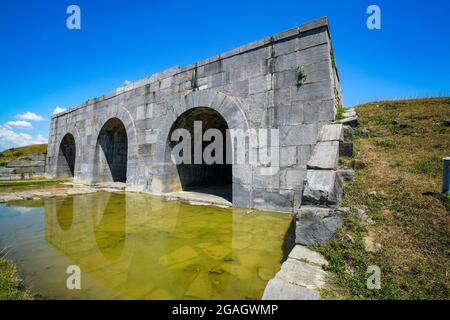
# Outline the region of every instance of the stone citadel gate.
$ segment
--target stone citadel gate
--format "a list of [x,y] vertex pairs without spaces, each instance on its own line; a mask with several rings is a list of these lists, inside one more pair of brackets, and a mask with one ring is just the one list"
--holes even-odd
[[[115,91],[53,116],[50,130],[46,172],[48,177],[74,177],[74,181],[92,184],[102,182],[126,182],[127,190],[163,194],[184,190],[226,190],[230,201],[237,207],[284,211],[292,211],[299,207],[306,194],[313,195],[326,193],[325,200],[332,202],[335,185],[339,144],[343,141],[342,126],[331,125],[342,100],[338,74],[334,58],[327,18],[321,18],[208,59],[182,68],[175,67],[130,84]],[[202,163],[177,165],[170,160],[173,146],[170,138],[175,129],[183,128],[191,132],[195,121],[202,121],[203,130],[214,128],[224,133],[231,129],[248,136],[260,129],[276,129],[279,135],[276,148],[265,148],[274,150],[280,158],[272,174],[264,174],[265,163],[255,163],[247,159],[242,163],[206,165]],[[239,143],[231,139],[231,151],[235,154]],[[325,160],[321,154],[329,156]]]

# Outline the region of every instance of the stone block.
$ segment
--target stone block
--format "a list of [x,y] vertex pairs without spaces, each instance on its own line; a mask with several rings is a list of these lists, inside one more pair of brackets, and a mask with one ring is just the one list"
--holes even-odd
[[284,280],[274,278],[268,282],[263,295],[262,300],[296,300],[294,301],[303,300],[320,300],[320,293],[316,291],[308,289],[304,287],[292,284]]
[[345,211],[337,209],[316,207],[306,206],[302,206],[297,214],[296,225],[296,243],[301,245],[318,244],[322,245],[329,241],[336,233],[343,223],[346,215]]
[[352,157],[354,153],[353,148],[353,142],[341,142],[339,145],[339,155],[341,156]]
[[273,211],[287,212],[291,211],[292,203],[287,195],[281,195],[278,191],[274,190],[261,189],[255,188],[254,191],[253,207],[257,209]]
[[309,160],[307,165],[309,169],[323,169],[328,170],[326,169],[336,170],[338,165],[339,155],[339,141],[328,141],[326,142],[321,142],[317,143],[314,149],[310,160]]
[[303,123],[303,110],[301,106],[281,106],[277,108],[275,108],[275,111],[278,125],[299,125]]
[[320,132],[318,141],[340,141],[340,142],[344,141],[344,132],[342,124],[331,124],[329,125],[324,125],[322,128],[321,132]]
[[307,181],[305,189],[303,196],[303,204],[327,205],[332,206],[337,205],[342,198],[342,182],[334,170],[307,170]]
[[338,170],[337,173],[341,180],[344,181],[352,181],[355,177],[355,171],[351,169],[346,169],[348,170]]
[[286,169],[281,172],[280,176],[281,180],[280,183],[280,187],[284,189],[295,190],[301,190],[303,189],[304,181],[306,177],[306,171],[304,170],[292,169]]
[[311,290],[318,290],[324,288],[326,281],[327,273],[320,267],[316,266],[294,259],[288,259],[281,265],[281,270],[277,273],[276,278],[280,279],[292,284],[304,287]]
[[232,189],[233,191],[233,205],[237,207],[244,208],[252,208],[253,206],[253,191],[250,185],[245,185],[241,183],[233,183]]
[[317,124],[301,124],[303,125],[289,126],[282,126],[279,128],[280,132],[280,142],[281,146],[289,146],[300,145],[315,144],[317,140],[317,131],[318,129]]
[[306,247],[302,245],[296,245],[292,250],[288,256],[288,258],[298,260],[314,265],[320,266],[320,267],[324,266],[328,266],[328,262],[321,254]]
[[297,148],[296,146],[289,146],[287,147],[280,147],[280,167],[289,167],[293,166],[297,164],[298,157]]

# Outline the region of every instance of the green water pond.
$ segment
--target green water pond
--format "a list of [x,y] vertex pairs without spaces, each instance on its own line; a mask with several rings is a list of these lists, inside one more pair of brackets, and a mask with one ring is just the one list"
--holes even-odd
[[[176,201],[165,201],[160,198],[142,194],[98,192],[94,194],[32,201],[25,201],[0,206],[0,248],[7,248],[7,257],[16,263],[27,287],[42,298],[55,299],[260,299],[268,280],[274,277],[292,244],[292,228],[293,216],[288,214],[260,212],[250,210],[196,206]],[[69,290],[66,284],[68,277],[67,268],[72,265],[78,266],[81,271],[81,290]]]

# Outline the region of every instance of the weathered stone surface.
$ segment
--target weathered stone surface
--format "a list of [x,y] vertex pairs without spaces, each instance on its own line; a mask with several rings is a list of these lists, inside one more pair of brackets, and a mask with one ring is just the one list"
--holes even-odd
[[358,209],[357,211],[357,215],[363,225],[373,225],[375,223],[371,217],[367,215],[367,213],[362,209]]
[[346,169],[344,170],[338,170],[337,173],[340,178],[344,181],[352,181],[355,177],[355,171],[351,169]]
[[339,157],[339,141],[328,141],[326,142],[318,142],[315,147],[312,154],[311,158],[308,162],[307,167],[310,169],[323,169],[336,170],[338,165]]
[[327,125],[323,126],[321,132],[319,136],[319,140],[317,141],[344,141],[344,134],[343,125],[341,124],[329,124],[331,125]]
[[305,262],[293,259],[287,259],[282,265],[281,270],[277,273],[276,278],[283,280],[289,283],[307,288],[313,290],[321,289],[325,286],[327,274],[321,267],[317,266],[311,265]]
[[287,258],[299,260],[314,265],[322,266],[326,266],[328,265],[328,261],[319,253],[315,251],[313,251],[302,245],[296,245],[292,250]]
[[356,109],[346,109],[343,114],[343,115],[345,118],[356,117],[357,115],[356,111],[354,110]]
[[277,278],[275,278],[269,281],[263,295],[262,300],[320,300],[320,293],[316,291],[308,289],[304,287],[292,284],[284,280]]
[[356,127],[358,124],[358,118],[357,116],[353,116],[351,117],[345,118],[341,120],[338,121],[338,123],[342,123],[341,124],[353,127]]
[[69,189],[67,192],[68,195],[79,195],[93,193],[95,193],[99,190],[92,188],[72,188],[74,189]]
[[329,205],[331,206],[337,205],[342,198],[342,187],[342,181],[337,174],[336,171],[330,170],[307,170],[307,181],[304,192],[303,197],[303,203],[306,204]]
[[339,156],[341,156],[352,157],[354,153],[353,149],[353,142],[341,142],[339,145]]
[[102,183],[98,183],[94,186],[101,188],[112,189],[124,190],[126,188],[126,184],[125,183],[117,182],[106,182]]
[[323,244],[329,241],[335,234],[338,228],[342,226],[345,218],[346,212],[338,209],[303,206],[297,214],[296,227],[296,243],[301,245],[316,244]]
[[371,236],[367,236],[363,238],[364,247],[365,251],[372,253],[378,253],[380,250],[381,252],[381,244],[377,243]]

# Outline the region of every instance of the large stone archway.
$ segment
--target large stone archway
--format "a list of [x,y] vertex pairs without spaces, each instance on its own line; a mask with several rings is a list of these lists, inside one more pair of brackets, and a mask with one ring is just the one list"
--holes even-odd
[[224,122],[231,133],[231,146],[232,176],[231,180],[232,200],[233,205],[240,207],[249,207],[251,199],[251,181],[252,171],[248,159],[243,162],[235,163],[234,159],[237,157],[237,153],[245,152],[246,147],[242,144],[242,140],[235,139],[237,134],[241,138],[249,135],[249,125],[246,117],[237,99],[222,92],[211,90],[204,90],[192,92],[176,102],[173,106],[173,110],[167,114],[165,123],[161,125],[158,137],[159,144],[157,148],[155,157],[156,161],[153,165],[152,192],[159,193],[166,193],[178,191],[183,182],[181,181],[177,167],[171,160],[171,156],[170,135],[177,123],[181,119],[186,115],[192,114],[198,110],[206,112],[211,111],[224,120]]
[[103,126],[98,135],[95,149],[94,168],[94,182],[117,182],[126,183],[127,179],[128,146],[128,138],[124,124],[117,118],[111,118]]

